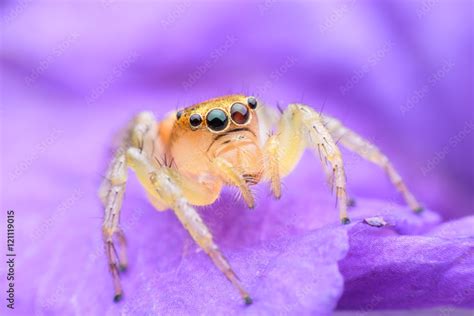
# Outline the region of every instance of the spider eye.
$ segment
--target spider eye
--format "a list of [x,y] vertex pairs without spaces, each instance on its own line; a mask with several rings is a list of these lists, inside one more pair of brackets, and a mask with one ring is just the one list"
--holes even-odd
[[258,104],[256,98],[254,97],[248,97],[247,102],[250,108],[252,109],[256,109]]
[[232,105],[231,110],[231,117],[233,121],[237,124],[244,124],[248,122],[249,118],[249,111],[247,107],[244,104],[240,103],[236,103]]
[[219,109],[213,109],[207,114],[206,121],[208,128],[212,130],[213,131],[221,131],[225,129],[228,125],[229,121],[227,115],[223,110]]
[[176,119],[178,120],[182,117],[183,113],[183,110],[181,110],[177,112],[176,115]]
[[195,128],[199,127],[202,123],[202,118],[200,114],[192,114],[190,118],[190,123],[193,128]]

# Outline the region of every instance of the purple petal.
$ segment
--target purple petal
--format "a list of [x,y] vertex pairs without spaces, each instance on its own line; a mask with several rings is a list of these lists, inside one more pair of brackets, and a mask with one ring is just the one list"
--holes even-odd
[[350,250],[348,256],[340,262],[340,267],[345,279],[345,290],[338,307],[344,309],[353,309],[364,310],[381,309],[420,308],[451,305],[465,307],[474,307],[474,241],[473,216],[458,221],[441,225],[428,234],[419,236],[401,236],[392,228],[376,228],[363,224],[358,224],[349,232],[350,240]]
[[[194,243],[171,212],[159,213],[153,212],[143,199],[130,196],[124,207],[133,206],[130,216],[124,220],[125,231],[129,237],[130,251],[130,269],[122,278],[126,296],[121,304],[113,304],[111,281],[102,252],[102,246],[98,237],[99,225],[93,225],[87,230],[78,230],[76,236],[66,235],[56,247],[47,247],[54,239],[40,245],[36,257],[47,256],[48,260],[34,268],[35,274],[28,274],[39,282],[38,293],[35,297],[37,312],[60,314],[99,314],[129,312],[134,314],[207,313],[211,310],[216,313],[241,312],[273,314],[282,310],[292,313],[313,312],[322,315],[330,314],[335,307],[343,289],[343,279],[339,272],[337,262],[346,255],[348,245],[346,230],[341,226],[320,229],[289,236],[253,241],[253,245],[246,247],[226,246],[221,249],[253,297],[254,305],[246,307],[236,291],[202,251],[198,251]],[[224,242],[230,243],[229,236],[221,235]],[[22,277],[22,284],[34,288]],[[19,269],[26,271],[23,264]]]

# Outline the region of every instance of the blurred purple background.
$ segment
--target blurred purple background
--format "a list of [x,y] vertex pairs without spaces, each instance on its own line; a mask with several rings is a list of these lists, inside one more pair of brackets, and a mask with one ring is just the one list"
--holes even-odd
[[[112,0],[71,2],[26,0],[1,2],[1,110],[1,207],[19,209],[26,219],[18,234],[30,236],[41,221],[80,187],[82,196],[93,196],[104,172],[107,155],[113,135],[134,114],[142,110],[152,110],[160,119],[169,111],[213,97],[231,93],[255,94],[271,107],[299,101],[335,116],[379,146],[393,161],[410,188],[424,205],[438,212],[446,219],[457,218],[473,213],[474,196],[473,11],[473,2],[468,0],[287,2],[268,0],[225,3],[185,1],[158,3],[151,1],[118,1]],[[345,151],[347,159],[348,190],[354,197],[373,197],[401,201],[382,171]],[[78,210],[70,216],[100,224],[101,212],[99,205],[90,202],[87,210]],[[316,171],[320,178],[314,186],[323,186],[322,172]],[[319,170],[319,162],[305,165]]]

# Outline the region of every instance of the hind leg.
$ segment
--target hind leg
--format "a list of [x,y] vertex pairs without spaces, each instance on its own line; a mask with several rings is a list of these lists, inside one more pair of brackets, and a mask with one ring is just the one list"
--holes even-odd
[[340,142],[343,146],[359,155],[363,158],[381,167],[386,173],[393,184],[402,195],[407,204],[414,212],[418,213],[422,211],[423,209],[420,204],[411,192],[410,192],[402,178],[390,161],[377,147],[353,131],[343,126],[341,122],[334,118],[328,116],[324,116],[324,120],[326,125],[330,131],[331,135],[336,139],[340,139]]

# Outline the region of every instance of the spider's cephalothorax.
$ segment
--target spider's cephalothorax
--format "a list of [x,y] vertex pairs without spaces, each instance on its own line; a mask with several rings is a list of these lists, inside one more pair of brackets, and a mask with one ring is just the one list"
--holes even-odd
[[[157,122],[150,112],[144,112],[136,116],[129,124],[119,148],[110,164],[107,176],[99,192],[106,210],[103,228],[103,233],[107,256],[114,283],[115,299],[120,300],[122,293],[118,270],[126,267],[125,237],[119,226],[119,218],[126,181],[128,166],[133,170],[144,188],[151,203],[159,210],[172,209],[199,246],[203,248],[217,266],[237,289],[247,304],[251,303],[250,297],[213,240],[212,236],[193,206],[212,204],[218,197],[224,185],[231,185],[238,188],[248,206],[253,209],[255,202],[250,186],[263,181],[269,182],[275,198],[281,197],[281,180],[294,169],[306,148],[312,149],[320,159],[331,187],[335,189],[341,220],[344,224],[349,222],[347,212],[346,180],[342,157],[335,141],[384,169],[391,180],[413,210],[419,212],[421,208],[385,155],[366,140],[344,126],[336,119],[316,112],[310,107],[300,104],[292,104],[281,114],[261,105],[253,96],[231,95],[209,100],[171,114],[163,121]],[[114,234],[120,245],[120,251],[115,251]]]
[[[190,203],[195,205],[212,204],[218,196],[222,185],[226,183],[237,185],[254,184],[260,181],[263,170],[263,158],[259,134],[259,125],[257,111],[258,106],[255,98],[233,95],[207,101],[180,111],[175,115],[171,115],[168,119],[170,128],[164,124],[159,130],[160,138],[156,141],[164,145],[165,150],[169,156],[173,157],[177,170],[188,178],[193,179],[210,188],[209,194],[201,195],[196,199],[192,198],[192,191],[187,196]],[[249,205],[253,208],[253,197],[244,190],[244,195]],[[169,129],[169,132],[163,130],[164,129]]]

